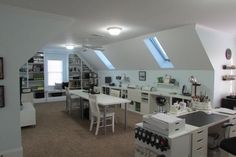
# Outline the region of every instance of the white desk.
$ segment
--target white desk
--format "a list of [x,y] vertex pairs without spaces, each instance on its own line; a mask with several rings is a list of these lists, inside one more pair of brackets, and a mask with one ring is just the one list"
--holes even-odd
[[[135,142],[138,149],[134,152],[136,153],[135,157],[145,157],[145,153],[154,153],[154,156],[163,154],[167,157],[203,157],[207,157],[208,137],[208,130],[216,132],[223,133],[221,138],[224,138],[225,129],[218,130],[218,126],[220,129],[224,122],[236,122],[236,115],[231,115],[218,113],[214,110],[212,110],[212,114],[208,114],[204,115],[201,111],[200,113],[196,111],[181,115],[180,118],[185,118],[186,123],[185,125],[185,129],[182,131],[168,136],[164,135],[157,131],[148,130],[148,127],[143,130],[151,131],[158,135],[168,139],[170,147],[167,151],[162,152],[158,149],[142,141],[146,139],[138,140],[136,137]],[[231,137],[236,135],[234,132],[236,132],[235,126],[229,129],[229,136]],[[135,125],[138,127],[143,128],[142,123]],[[225,153],[220,155],[223,157],[226,157]],[[226,138],[228,135],[226,133]]]
[[[129,103],[132,101],[125,99],[108,95],[102,94],[97,94],[97,101],[98,105],[104,108],[104,116],[103,114],[104,119],[105,119],[106,111],[107,107],[110,106],[114,105],[125,104],[125,115],[124,113],[125,119],[124,117],[125,129],[127,126],[127,103]],[[81,98],[89,100],[89,93],[85,92],[82,91],[84,90],[70,90],[70,93],[79,96]],[[83,104],[81,100],[80,102],[81,108],[81,113],[83,118]],[[103,126],[104,124],[104,131],[106,135],[106,121],[104,120]]]

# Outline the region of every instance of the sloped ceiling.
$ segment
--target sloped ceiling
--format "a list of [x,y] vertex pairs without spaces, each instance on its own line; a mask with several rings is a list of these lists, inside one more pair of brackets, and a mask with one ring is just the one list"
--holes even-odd
[[[156,36],[174,65],[174,69],[182,70],[213,70],[212,66],[198,36],[196,32],[195,25],[190,25],[186,26],[180,27],[173,29],[167,30],[156,33],[150,34],[127,40],[111,44],[105,46],[105,51],[103,52],[117,70],[161,70],[158,64],[157,64],[149,51],[143,41],[147,37],[152,36]],[[85,52],[80,52],[83,57],[97,70],[108,70],[92,50]]]

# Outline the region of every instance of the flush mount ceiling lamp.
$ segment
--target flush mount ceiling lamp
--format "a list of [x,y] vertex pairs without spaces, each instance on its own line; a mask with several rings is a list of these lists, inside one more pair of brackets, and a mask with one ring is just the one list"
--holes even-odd
[[108,31],[110,35],[115,36],[117,36],[121,33],[122,29],[121,27],[108,27],[107,30]]
[[65,47],[65,48],[69,50],[72,50],[76,47],[80,47],[80,45],[68,44],[63,46]]

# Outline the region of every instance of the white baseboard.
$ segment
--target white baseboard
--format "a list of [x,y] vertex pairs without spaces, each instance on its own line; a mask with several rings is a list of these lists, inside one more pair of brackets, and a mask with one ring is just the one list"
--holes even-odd
[[23,148],[21,147],[13,149],[2,151],[0,151],[0,156],[5,157],[23,157]]

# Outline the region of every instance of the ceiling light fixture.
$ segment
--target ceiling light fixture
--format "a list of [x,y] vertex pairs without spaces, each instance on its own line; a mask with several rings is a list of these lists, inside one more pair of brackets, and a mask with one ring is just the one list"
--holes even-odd
[[66,49],[71,50],[72,50],[77,47],[79,48],[82,47],[80,44],[74,45],[76,44],[66,44],[64,45],[63,45]]
[[107,30],[108,31],[110,35],[115,36],[117,36],[121,33],[122,29],[121,27],[108,27]]
[[66,49],[71,50],[72,50],[76,47],[73,45],[65,45]]

